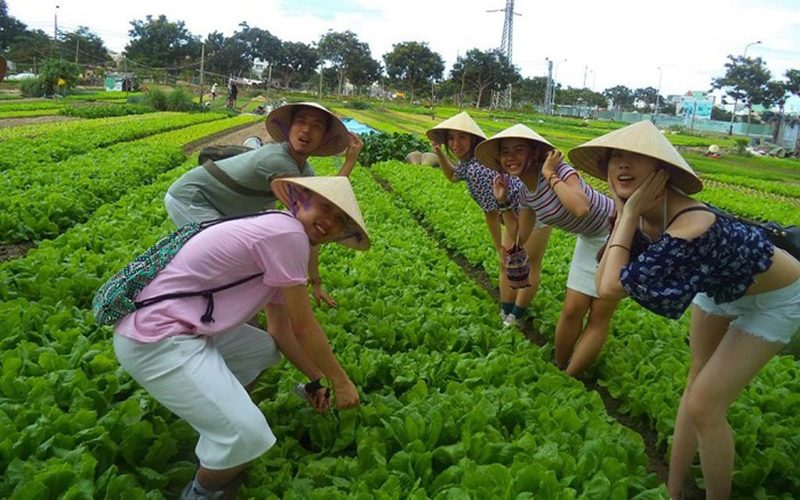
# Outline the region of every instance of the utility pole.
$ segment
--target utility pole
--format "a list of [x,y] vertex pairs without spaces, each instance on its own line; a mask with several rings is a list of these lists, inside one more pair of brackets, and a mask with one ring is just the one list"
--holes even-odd
[[57,17],[57,13],[59,8],[59,4],[55,6],[54,19],[54,35],[53,50],[57,51],[58,49],[58,34]]
[[548,58],[546,58],[548,65],[548,72],[547,83],[545,93],[545,114],[552,114],[552,106],[553,84],[552,74],[553,66],[553,61]]
[[201,52],[200,71],[199,94],[200,92],[199,99],[199,103],[201,106],[203,102],[203,98],[204,88],[203,90],[204,82],[204,51],[205,45],[203,42],[201,45]]
[[75,60],[75,64],[78,64],[79,56],[79,48],[80,36],[77,36],[76,39],[76,45]]
[[660,111],[660,92],[662,81],[662,70],[661,66],[658,67],[659,75],[659,79],[656,97],[655,105],[654,110],[653,122],[655,125]]
[[586,81],[587,77],[588,65],[585,65],[584,72],[583,80],[583,84],[582,88],[586,89]]
[[[509,64],[512,64],[513,42],[513,15],[521,16],[521,14],[514,12],[514,0],[506,0],[506,5],[504,9],[499,9],[489,10],[486,12],[504,12],[504,22],[500,50],[507,58]],[[512,103],[511,92],[511,85],[509,84],[498,96],[498,104],[505,108],[510,108]]]
[[323,77],[324,63],[321,59],[320,62],[320,68],[319,89],[319,97],[318,95],[319,100],[322,100],[323,84]]

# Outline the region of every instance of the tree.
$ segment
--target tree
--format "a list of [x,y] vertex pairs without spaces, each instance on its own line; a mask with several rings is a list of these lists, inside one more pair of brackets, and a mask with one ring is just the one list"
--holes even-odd
[[316,73],[316,69],[319,65],[319,57],[317,51],[310,45],[300,42],[284,42],[281,49],[280,56],[275,63],[273,73],[273,77],[279,80],[283,87],[288,88],[294,82],[305,82],[313,78]]
[[12,44],[15,38],[25,33],[27,29],[26,25],[15,18],[8,15],[8,8],[6,0],[0,0],[0,53],[5,53]]
[[779,110],[777,115],[769,111],[762,114],[762,120],[768,123],[774,121],[773,141],[777,141],[777,138],[783,117],[785,104],[790,95],[787,89],[787,84],[780,81],[772,80],[766,83],[766,89],[763,100],[764,107],[778,106]]
[[519,81],[521,77],[516,69],[499,49],[493,49],[485,52],[478,49],[471,49],[463,56],[459,56],[450,73],[450,79],[461,83],[460,101],[468,94],[474,96],[476,107],[480,108],[482,104],[487,104],[490,97],[490,90],[499,91]]
[[258,28],[253,28],[249,27],[248,23],[243,21],[240,25],[241,31],[235,32],[234,37],[242,42],[246,48],[244,55],[246,59],[252,64],[256,58],[272,64],[279,62],[282,42],[279,38],[271,34],[269,31]]
[[28,65],[33,68],[37,61],[41,62],[52,56],[52,38],[42,30],[27,30],[16,36],[13,40],[7,51],[6,56],[9,60],[13,61],[19,65]]
[[800,96],[800,70],[794,69],[788,69],[784,75],[788,81],[785,83],[787,92],[796,96]]
[[342,94],[345,80],[349,79],[356,85],[362,85],[371,78],[376,79],[377,75],[374,75],[376,66],[370,62],[371,54],[368,44],[359,41],[357,35],[348,30],[344,32],[334,32],[330,30],[321,37],[317,46],[317,50],[321,58],[329,63],[337,72],[337,93]]
[[236,36],[226,37],[221,33],[216,31],[209,34],[206,39],[206,65],[209,72],[232,76],[237,76],[248,71],[252,66],[252,61],[247,57],[248,47],[245,41]]
[[516,84],[512,87],[513,99],[514,103],[543,104],[545,97],[548,77],[538,76],[531,78],[523,78]]
[[606,89],[601,94],[613,102],[613,106],[618,110],[632,109],[634,101],[634,96],[632,90],[623,85],[616,85],[616,86]]
[[[555,101],[563,104],[583,106],[589,108],[604,108],[608,106],[607,99],[601,94],[593,91],[587,88],[578,88],[568,87],[564,89],[560,88],[556,88]],[[542,78],[546,81],[546,77]]]
[[76,54],[76,63],[87,64],[101,65],[111,60],[109,53],[102,39],[90,31],[88,27],[80,26],[75,32],[59,33],[60,36],[59,41],[62,47],[62,54]]
[[416,92],[429,89],[434,81],[441,80],[444,70],[444,63],[441,55],[431,50],[426,43],[411,41],[393,44],[391,52],[384,54],[383,58],[389,83],[397,86],[407,94],[413,102]]
[[751,116],[753,104],[762,104],[769,94],[767,86],[772,74],[760,57],[754,58],[728,55],[729,61],[725,64],[726,72],[725,76],[712,79],[712,89],[723,89],[727,95],[731,96],[737,101],[745,103],[748,109],[748,124]]
[[130,40],[124,51],[127,58],[131,59],[141,65],[165,69],[174,74],[178,72],[181,66],[186,64],[187,59],[197,59],[200,53],[199,39],[188,31],[183,21],[171,22],[163,14],[154,19],[152,15],[147,15],[145,21],[139,20],[131,21],[132,28],[129,32]]
[[370,49],[365,45],[367,50],[357,52],[349,59],[346,74],[347,79],[356,89],[356,93],[360,93],[365,88],[380,79],[382,68],[381,64],[372,58]]
[[664,97],[659,95],[658,90],[652,87],[637,88],[633,92],[634,104],[640,103],[646,112],[654,110],[657,101],[660,103],[664,103]]

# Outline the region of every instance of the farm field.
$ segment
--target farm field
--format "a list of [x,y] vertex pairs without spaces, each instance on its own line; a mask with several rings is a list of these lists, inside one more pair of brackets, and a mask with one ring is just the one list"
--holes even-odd
[[[597,364],[580,381],[564,376],[552,363],[552,342],[575,238],[554,230],[545,258],[543,281],[533,305],[535,344],[517,330],[503,329],[493,297],[474,276],[493,281],[499,270],[481,215],[462,184],[450,184],[437,169],[384,160],[368,168],[356,167],[352,179],[374,246],[360,254],[332,245],[322,249],[321,267],[327,288],[340,305],[316,311],[337,355],[363,397],[361,409],[317,415],[291,391],[302,376],[285,361],[263,375],[254,393],[279,442],[249,467],[239,498],[639,498],[667,498],[663,474],[675,411],[688,370],[687,317],[670,322],[624,300],[613,321],[610,338]],[[194,431],[158,404],[120,369],[111,347],[111,328],[95,326],[90,312],[93,292],[115,271],[172,229],[162,205],[167,186],[197,163],[185,145],[264,118],[245,115],[150,113],[0,129],[2,191],[0,233],[2,245],[35,244],[28,253],[0,263],[0,490],[0,498],[25,499],[68,498],[174,498],[194,473]],[[733,406],[729,416],[736,438],[735,498],[795,498],[800,496],[800,363],[788,353],[771,360]],[[800,163],[793,160],[724,158],[715,162],[689,152],[686,158],[712,181],[700,198],[740,214],[800,225]],[[615,127],[607,122],[583,126],[578,120],[473,113],[489,136],[517,121],[524,121],[565,150]],[[419,134],[437,122],[414,109],[355,110],[331,103],[336,111],[383,131]],[[677,134],[668,138],[687,148],[710,144],[711,139]],[[313,159],[316,172],[333,174],[340,159]],[[437,121],[457,112],[437,107]]]

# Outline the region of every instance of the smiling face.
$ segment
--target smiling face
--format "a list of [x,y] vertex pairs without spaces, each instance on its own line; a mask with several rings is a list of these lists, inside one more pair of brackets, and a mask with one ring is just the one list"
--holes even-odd
[[466,132],[454,130],[447,130],[447,148],[460,160],[466,160],[471,154],[473,147],[473,135]]
[[328,242],[340,240],[352,231],[351,219],[344,211],[324,197],[309,191],[305,191],[294,200],[293,212],[296,219],[302,223],[312,245],[317,245]]
[[518,138],[509,138],[500,140],[499,152],[500,165],[505,172],[511,175],[518,177],[522,175],[526,168],[534,159],[536,155],[536,149],[529,140]]
[[288,136],[288,141],[295,152],[304,156],[308,156],[322,144],[327,133],[329,121],[329,117],[324,111],[308,107],[302,107],[294,115]]
[[660,161],[654,158],[636,153],[616,149],[612,149],[608,164],[608,179],[613,185],[613,189],[620,198],[624,199],[628,199],[635,191],[660,165]]

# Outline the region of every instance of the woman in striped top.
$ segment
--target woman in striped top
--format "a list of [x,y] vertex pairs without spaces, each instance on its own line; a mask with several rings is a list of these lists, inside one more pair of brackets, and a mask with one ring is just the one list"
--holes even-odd
[[[610,229],[609,217],[614,213],[614,201],[588,186],[571,166],[563,162],[563,155],[550,143],[528,127],[518,123],[477,146],[476,156],[486,166],[519,178],[523,184],[519,197],[520,208],[518,220],[506,211],[503,218],[510,232],[518,231],[520,240],[525,241],[536,221],[576,234],[577,239],[568,277],[565,301],[556,329],[555,350],[556,364],[570,376],[578,376],[595,361],[606,339],[610,322],[618,301],[599,299],[595,286],[596,256],[606,239]],[[495,179],[494,192],[501,203],[509,191],[503,178]]]

